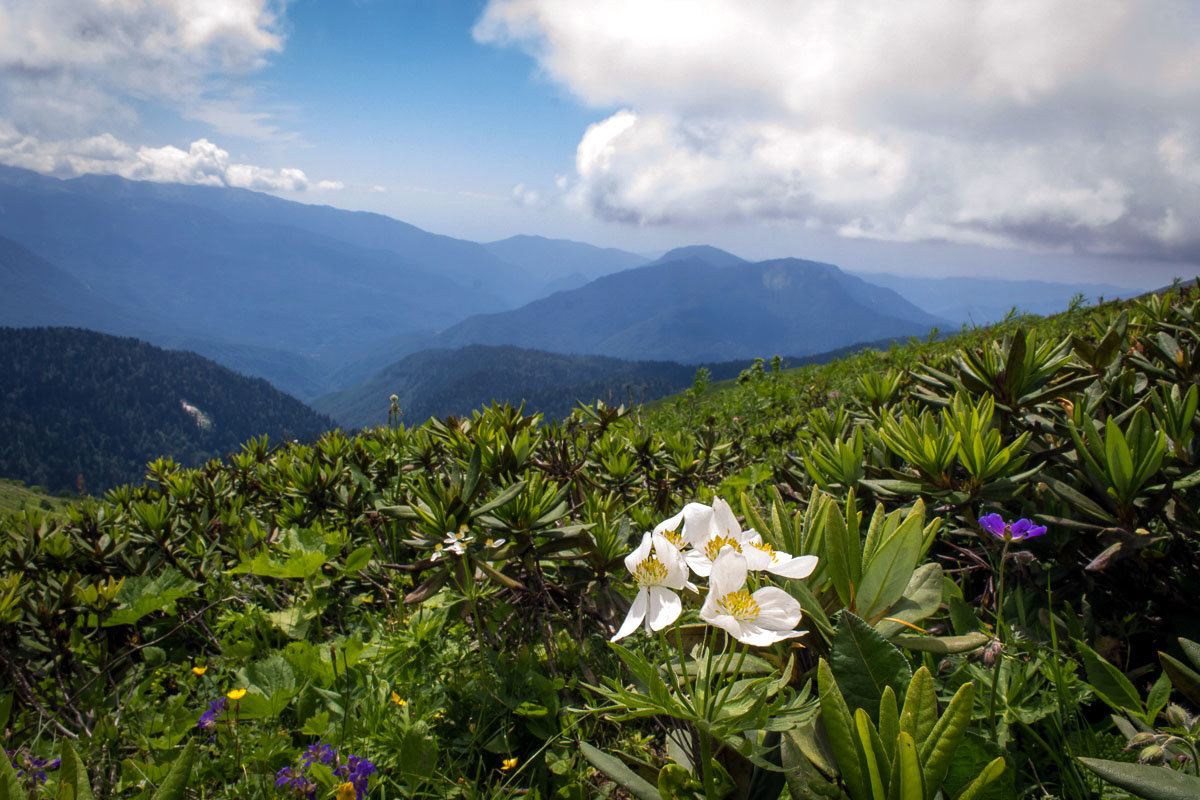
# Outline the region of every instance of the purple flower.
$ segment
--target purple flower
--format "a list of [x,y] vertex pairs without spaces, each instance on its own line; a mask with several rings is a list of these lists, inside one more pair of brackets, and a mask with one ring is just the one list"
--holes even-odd
[[315,796],[317,785],[307,777],[302,767],[288,766],[278,771],[275,786],[280,788],[287,787],[291,794],[311,798]]
[[5,750],[18,777],[28,777],[32,779],[34,786],[41,785],[47,781],[47,772],[59,769],[61,759],[44,759],[33,755],[22,747],[15,751]]
[[315,760],[327,765],[333,765],[337,763],[338,759],[338,751],[326,744],[322,743],[317,743],[307,747],[301,758],[302,765],[306,770]]
[[337,769],[334,773],[341,776],[354,785],[357,796],[365,797],[369,775],[378,772],[376,767],[370,760],[357,756],[351,755],[348,760],[348,764]]
[[1018,541],[1042,535],[1047,532],[1047,528],[1043,526],[1038,526],[1028,519],[1023,518],[1008,524],[997,512],[981,516],[978,521],[980,526],[995,537],[1009,541]]
[[211,702],[208,710],[201,715],[197,724],[200,730],[205,731],[214,731],[217,720],[227,707],[227,699],[223,696]]

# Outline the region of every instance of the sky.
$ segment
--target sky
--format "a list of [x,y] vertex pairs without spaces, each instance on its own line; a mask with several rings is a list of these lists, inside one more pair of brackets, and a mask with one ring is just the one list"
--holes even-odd
[[0,0],[0,162],[63,177],[111,172],[135,179],[246,187],[305,202],[381,212],[434,232],[485,242],[523,233],[570,239],[646,253],[706,242],[754,259],[789,256],[826,260],[851,270],[1097,281],[1148,288],[1200,273],[1200,2],[1179,0],[569,0]]

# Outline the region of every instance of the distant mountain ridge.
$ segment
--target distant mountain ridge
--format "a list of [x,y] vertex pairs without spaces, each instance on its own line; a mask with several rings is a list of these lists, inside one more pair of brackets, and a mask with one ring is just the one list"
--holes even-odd
[[782,353],[801,356],[835,349],[855,342],[923,334],[944,321],[921,310],[894,293],[844,273],[832,265],[796,259],[780,259],[753,264],[716,248],[700,247],[671,251],[653,263],[599,278],[582,287],[538,300],[515,310],[475,316],[446,329],[433,340],[438,347],[460,347],[472,344],[507,344],[536,349],[551,343],[556,352],[603,355],[632,360],[723,361]]
[[308,439],[336,425],[262,379],[245,377],[193,353],[166,351],[138,340],[71,328],[33,327],[29,328],[0,328],[0,475],[56,489],[75,490],[81,475],[84,488],[95,494],[119,483],[142,481],[146,462],[166,455],[191,467],[235,451],[249,438],[266,434],[274,441],[293,438]]

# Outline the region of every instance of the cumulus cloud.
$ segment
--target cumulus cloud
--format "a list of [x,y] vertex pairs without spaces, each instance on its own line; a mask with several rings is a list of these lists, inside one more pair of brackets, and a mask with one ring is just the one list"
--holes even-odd
[[210,97],[220,81],[255,70],[283,46],[282,19],[283,0],[111,0],[83,2],[76,0],[6,0],[0,7],[0,98],[7,118],[32,135],[60,135],[69,125],[79,134],[100,120],[135,116],[133,100],[167,100],[193,110],[193,115],[262,135],[270,131],[270,126],[231,107],[228,101]]
[[516,184],[511,192],[511,196],[515,204],[521,207],[530,208],[539,206],[541,202],[541,197],[538,191],[523,184],[523,183]]
[[172,145],[134,148],[109,133],[77,140],[42,140],[20,132],[10,124],[0,121],[0,162],[62,177],[69,177],[84,174],[116,174],[128,179],[201,185],[236,187],[268,192],[284,192],[338,190],[344,188],[342,182],[329,180],[311,181],[302,170],[295,168],[274,169],[232,161],[228,152],[206,139],[194,140],[186,151]]
[[653,0],[490,0],[473,33],[479,41],[520,46],[534,56],[545,74],[594,106],[623,108],[581,133],[571,200],[600,217],[640,224],[700,224],[728,220],[775,220],[849,236],[905,241],[933,240],[1186,259],[1200,258],[1200,47],[1200,7],[1188,0],[1011,0],[889,2],[885,0]]

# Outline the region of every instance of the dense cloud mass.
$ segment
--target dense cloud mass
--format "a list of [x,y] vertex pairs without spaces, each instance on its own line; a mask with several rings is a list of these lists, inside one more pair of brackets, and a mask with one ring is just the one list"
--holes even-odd
[[206,139],[194,140],[187,151],[171,146],[134,148],[107,133],[85,139],[46,141],[20,133],[10,125],[0,120],[0,163],[63,176],[86,174],[116,174],[129,179],[216,186],[226,186],[273,192],[340,189],[344,186],[338,181],[311,181],[302,170],[290,168],[276,170],[231,161],[229,153]]
[[129,100],[169,100],[191,109],[195,117],[208,113],[210,78],[247,72],[262,65],[266,56],[283,48],[277,0],[109,0],[86,2],[75,0],[8,0],[0,6],[0,76],[6,117],[30,135],[85,133],[95,121],[134,114]]
[[622,0],[492,0],[474,29],[479,41],[517,44],[533,54],[546,74],[594,106],[623,108],[584,132],[578,147],[572,198],[601,217],[645,224],[781,219],[847,236],[904,241],[936,240],[1191,260],[1200,258],[1200,19],[1200,7],[1189,0],[924,0],[900,4],[881,0],[706,0],[702,2]]

